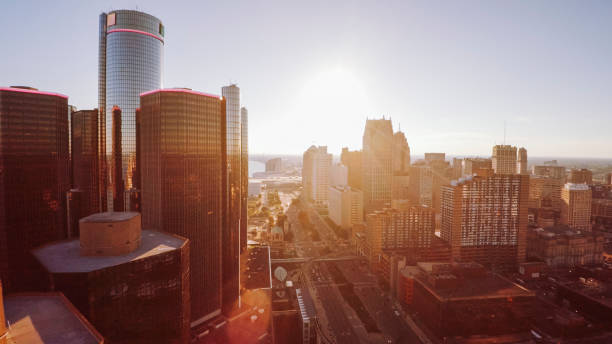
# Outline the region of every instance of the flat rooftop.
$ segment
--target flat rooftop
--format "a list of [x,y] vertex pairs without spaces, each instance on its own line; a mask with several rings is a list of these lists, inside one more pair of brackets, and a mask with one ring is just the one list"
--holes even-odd
[[426,276],[422,274],[416,278],[423,285],[435,296],[442,301],[449,301],[470,300],[516,297],[534,297],[535,293],[498,275],[487,271],[483,276],[465,278],[457,287],[443,288],[434,288],[427,280]]
[[95,223],[117,222],[126,221],[130,219],[139,215],[139,213],[135,212],[105,212],[103,213],[99,213],[93,214],[84,218],[80,219],[80,222]]
[[37,294],[19,294],[7,295],[4,300],[6,321],[9,325],[8,330],[8,344],[84,344],[103,343],[103,338],[92,326],[61,293],[39,293]]
[[265,246],[263,247],[255,247],[248,249],[246,257],[248,259],[242,259],[245,263],[244,275],[243,279],[245,282],[245,289],[254,289],[271,288],[271,271],[269,246]]
[[142,230],[141,245],[135,250],[127,254],[114,256],[80,256],[80,243],[79,239],[67,240],[48,244],[33,250],[32,253],[47,270],[52,273],[70,273],[89,272],[123,264],[181,248],[180,247],[188,240],[183,238],[166,233],[150,230]]

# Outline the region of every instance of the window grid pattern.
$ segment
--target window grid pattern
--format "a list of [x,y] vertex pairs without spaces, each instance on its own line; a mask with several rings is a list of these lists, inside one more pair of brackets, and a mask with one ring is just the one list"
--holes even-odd
[[190,239],[191,285],[191,320],[195,321],[219,313],[221,308],[222,282],[221,267],[223,215],[224,173],[223,162],[225,158],[225,102],[217,98],[179,92],[162,92],[142,96],[141,101],[142,105],[139,116],[139,128],[140,136],[143,227],[171,232]]
[[8,91],[0,91],[0,275],[6,291],[22,290],[29,283],[30,259],[29,250],[46,243],[66,238],[65,204],[66,194],[70,187],[69,172],[68,121],[68,106],[66,98],[48,95]]
[[[163,38],[160,20],[145,13],[126,10],[114,11],[116,24],[107,27],[106,20],[102,21],[108,15],[102,14],[100,22],[100,50],[99,64],[105,64],[99,68],[99,87],[105,91],[99,91],[99,104],[101,111],[101,133],[104,137],[102,141],[105,159],[103,164],[104,170],[102,176],[105,180],[105,196],[107,209],[113,209],[112,190],[114,183],[122,183],[123,187],[118,189],[129,191],[135,184],[134,177],[136,162],[136,128],[135,111],[140,105],[140,94],[147,91],[162,88],[163,58]],[[113,119],[106,114],[112,114],[112,109],[116,104],[121,110],[121,138],[122,166],[121,181],[107,170],[112,166],[111,161],[113,143],[112,138]],[[153,34],[161,39],[135,32],[107,32],[116,29],[131,29]]]

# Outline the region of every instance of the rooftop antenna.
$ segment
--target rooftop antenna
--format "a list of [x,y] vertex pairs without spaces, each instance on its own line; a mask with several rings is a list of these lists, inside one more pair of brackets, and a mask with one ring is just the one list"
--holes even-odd
[[504,121],[504,139],[503,144],[506,145],[506,121]]

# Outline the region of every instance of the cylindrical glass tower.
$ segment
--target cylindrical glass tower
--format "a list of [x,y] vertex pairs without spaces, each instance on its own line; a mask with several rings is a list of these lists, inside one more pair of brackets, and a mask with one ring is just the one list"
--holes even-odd
[[[103,186],[101,196],[102,210],[121,211],[131,209],[119,209],[113,202],[113,190],[125,190],[124,203],[129,208],[130,193],[135,192],[133,178],[136,166],[136,132],[135,111],[139,106],[140,94],[147,91],[162,88],[163,55],[164,41],[164,27],[159,19],[146,13],[129,10],[119,10],[100,14],[99,71],[100,151],[102,172],[100,178]],[[117,158],[113,151],[113,125],[112,110],[115,105],[121,109],[121,136],[121,144],[116,146],[121,148],[121,161],[112,161]],[[111,166],[121,164],[120,175],[117,169],[111,169]],[[122,183],[124,187],[115,187],[115,183]]]

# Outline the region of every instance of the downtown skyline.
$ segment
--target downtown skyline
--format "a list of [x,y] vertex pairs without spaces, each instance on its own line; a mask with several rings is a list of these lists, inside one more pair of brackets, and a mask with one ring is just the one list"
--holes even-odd
[[[250,152],[272,154],[298,154],[311,144],[328,145],[330,153],[338,155],[343,145],[353,149],[359,148],[366,118],[391,117],[395,130],[401,127],[413,152],[443,151],[451,155],[488,155],[491,146],[504,141],[504,121],[507,128],[506,143],[529,148],[530,156],[609,158],[609,141],[606,130],[612,123],[612,104],[604,92],[612,79],[612,71],[606,62],[612,57],[612,49],[606,39],[612,5],[596,1],[582,7],[572,2],[505,3],[465,2],[440,6],[418,2],[388,4],[384,7],[354,6],[338,2],[326,8],[322,2],[296,8],[297,4],[220,4],[213,9],[184,2],[189,11],[175,11],[175,5],[151,2],[138,9],[158,16],[166,26],[166,53],[163,64],[163,87],[188,87],[201,90],[218,90],[218,86],[234,82],[247,91],[241,96],[252,114]],[[69,103],[83,109],[97,108],[97,47],[96,28],[89,24],[102,12],[119,8],[136,9],[136,2],[114,1],[101,5],[66,1],[52,6],[45,3],[23,2],[6,5],[0,17],[3,27],[0,43],[12,52],[0,69],[0,86],[25,85],[70,95]],[[29,26],[20,30],[20,35],[10,35],[11,29],[24,14],[35,10],[46,15],[32,14]],[[200,37],[220,49],[212,50],[192,44]],[[65,38],[48,40],[42,32]],[[240,22],[241,30],[226,25]],[[72,21],[56,20],[68,14]]]

